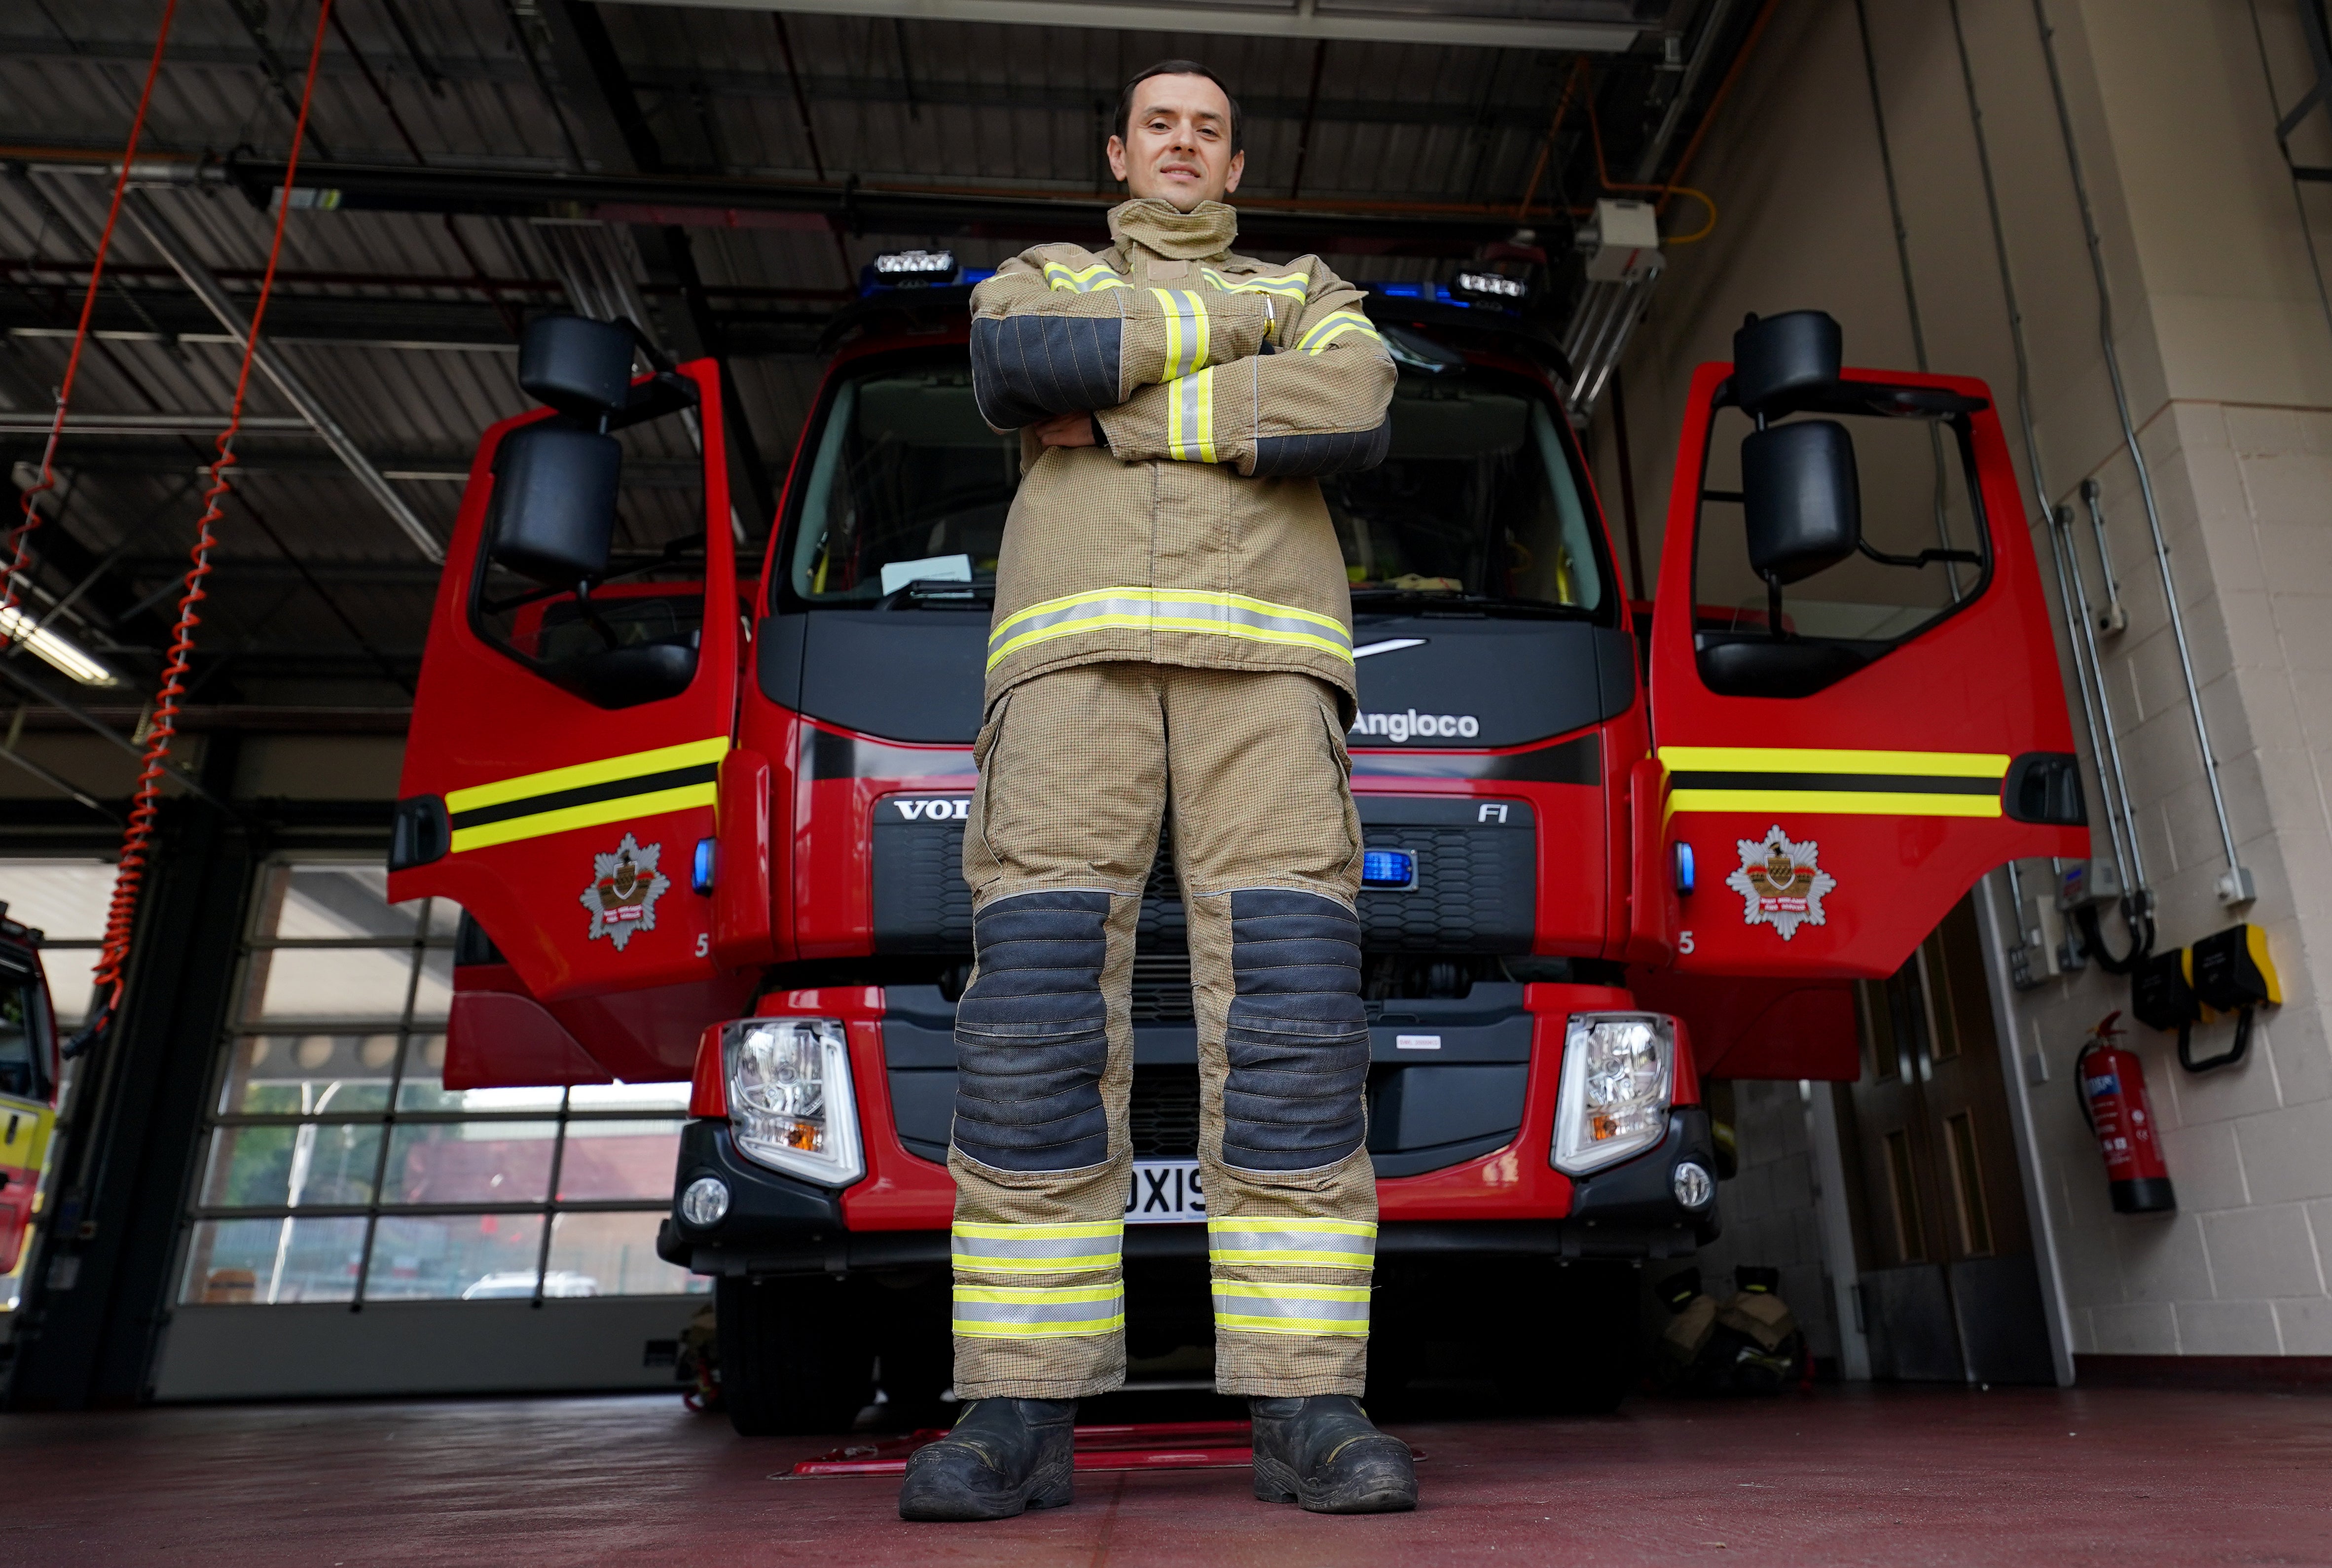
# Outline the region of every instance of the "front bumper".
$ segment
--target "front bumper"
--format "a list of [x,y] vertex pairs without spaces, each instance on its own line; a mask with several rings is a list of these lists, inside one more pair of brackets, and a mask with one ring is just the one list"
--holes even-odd
[[[675,1191],[707,1174],[722,1179],[731,1192],[729,1212],[716,1226],[696,1229],[670,1215],[660,1228],[656,1250],[665,1261],[708,1275],[843,1273],[946,1268],[950,1259],[949,1235],[942,1230],[852,1231],[846,1228],[840,1193],[762,1168],[737,1153],[725,1122],[697,1120],[684,1127]],[[1695,1107],[1672,1109],[1667,1136],[1657,1149],[1576,1181],[1571,1213],[1560,1220],[1479,1219],[1386,1221],[1378,1235],[1379,1256],[1541,1256],[1571,1259],[1665,1259],[1687,1255],[1718,1235],[1716,1204],[1696,1214],[1684,1209],[1673,1196],[1673,1171],[1685,1159],[1715,1170],[1714,1144],[1706,1110]],[[1208,1236],[1201,1225],[1142,1225],[1125,1230],[1125,1255],[1129,1259],[1203,1258]]]

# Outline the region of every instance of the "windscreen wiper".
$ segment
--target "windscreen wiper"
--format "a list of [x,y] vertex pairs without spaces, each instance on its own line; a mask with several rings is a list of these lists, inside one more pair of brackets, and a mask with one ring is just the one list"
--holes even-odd
[[1583,608],[1538,600],[1509,598],[1474,593],[1457,593],[1379,586],[1353,588],[1350,595],[1354,607],[1394,607],[1407,612],[1429,614],[1437,612],[1472,616],[1546,619],[1588,619],[1592,613]]

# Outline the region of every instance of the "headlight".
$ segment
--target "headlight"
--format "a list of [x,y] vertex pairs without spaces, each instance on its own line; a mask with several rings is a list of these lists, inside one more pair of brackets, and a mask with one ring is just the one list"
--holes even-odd
[[731,1134],[739,1151],[757,1162],[830,1185],[847,1185],[864,1174],[844,1026],[838,1020],[753,1017],[723,1026],[722,1050]]
[[1568,1020],[1552,1161],[1557,1168],[1574,1176],[1600,1169],[1657,1145],[1666,1135],[1672,1092],[1675,1028],[1672,1019],[1653,1013],[1582,1013]]

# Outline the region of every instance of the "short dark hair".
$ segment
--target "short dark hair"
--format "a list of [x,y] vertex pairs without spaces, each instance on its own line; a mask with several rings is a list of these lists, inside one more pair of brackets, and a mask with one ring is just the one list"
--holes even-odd
[[1123,90],[1117,115],[1118,136],[1130,141],[1131,121],[1135,105],[1135,91],[1143,81],[1162,75],[1194,75],[1207,79],[1222,90],[1229,107],[1231,151],[1240,151],[1244,116],[1238,100],[1219,76],[1202,63],[1184,59],[1170,59],[1150,65],[1129,78]]

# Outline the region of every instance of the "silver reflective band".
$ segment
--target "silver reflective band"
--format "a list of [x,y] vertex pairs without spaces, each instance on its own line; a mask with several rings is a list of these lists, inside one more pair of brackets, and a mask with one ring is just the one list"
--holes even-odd
[[968,1336],[1014,1337],[1108,1333],[1123,1326],[1123,1285],[1114,1282],[1098,1287],[1040,1288],[957,1285],[954,1288],[953,1332]]
[[1370,1222],[1318,1221],[1282,1221],[1233,1218],[1209,1221],[1209,1257],[1215,1263],[1291,1267],[1326,1267],[1364,1270],[1371,1269],[1376,1226]]
[[1301,1334],[1365,1335],[1368,1331],[1371,1291],[1368,1287],[1338,1287],[1309,1284],[1267,1285],[1217,1280],[1212,1288],[1217,1330]]
[[1056,637],[1090,631],[1133,630],[1141,632],[1210,633],[1320,651],[1348,662],[1352,658],[1351,635],[1341,622],[1328,615],[1230,594],[1119,587],[1066,596],[1030,606],[1002,622],[990,635],[989,668],[1022,648]]
[[1123,1247],[1123,1221],[1012,1225],[958,1221],[951,1231],[951,1255],[955,1270],[965,1273],[1067,1273],[1118,1267]]

